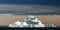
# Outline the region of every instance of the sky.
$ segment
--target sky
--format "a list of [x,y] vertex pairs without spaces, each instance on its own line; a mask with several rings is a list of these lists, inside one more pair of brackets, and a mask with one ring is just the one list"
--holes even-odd
[[0,4],[41,4],[45,5],[43,4],[48,5],[57,5],[58,6],[59,5],[60,7],[60,0],[0,0]]
[[15,13],[22,14],[39,14],[37,15],[42,14],[60,14],[60,1],[59,3],[60,0],[0,0],[0,14],[4,13],[2,14],[7,13],[12,13],[15,14],[13,13],[17,14]]

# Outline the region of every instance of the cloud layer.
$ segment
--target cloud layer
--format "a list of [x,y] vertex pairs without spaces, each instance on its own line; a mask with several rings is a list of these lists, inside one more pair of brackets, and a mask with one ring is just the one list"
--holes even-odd
[[52,6],[44,5],[22,5],[10,4],[0,4],[0,13],[44,13],[42,12],[47,13],[49,12],[50,14],[51,12],[53,13],[57,12],[55,13],[60,13],[60,7],[56,6]]
[[13,5],[9,4],[11,5],[7,4],[7,5],[2,4],[1,6],[0,4],[0,9],[5,10],[12,11],[10,10],[14,11],[17,10],[18,11],[22,11],[26,10],[30,11],[28,10],[33,11],[43,11],[46,10],[44,11],[48,10],[46,11],[51,10],[60,10],[60,7],[54,6],[42,5],[18,5],[14,4],[16,5],[12,4]]

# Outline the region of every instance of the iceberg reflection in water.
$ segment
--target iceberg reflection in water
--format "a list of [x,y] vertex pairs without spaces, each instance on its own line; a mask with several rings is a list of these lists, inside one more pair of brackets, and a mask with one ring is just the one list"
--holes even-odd
[[53,24],[44,24],[40,21],[34,16],[30,16],[26,19],[24,20],[26,21],[22,22],[17,21],[11,24],[10,23],[8,27],[57,27]]

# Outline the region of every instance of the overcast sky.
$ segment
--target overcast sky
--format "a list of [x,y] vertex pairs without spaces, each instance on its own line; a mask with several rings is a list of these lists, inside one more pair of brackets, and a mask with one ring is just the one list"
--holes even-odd
[[40,4],[47,5],[51,5],[60,6],[60,0],[0,0],[0,4]]
[[55,12],[60,13],[60,4],[59,0],[55,1],[57,0],[0,0],[0,13],[6,13],[4,12],[8,13],[15,12],[20,12],[18,13],[23,12],[33,12],[31,13],[36,12]]
[[[21,10],[19,11],[28,10],[39,10],[44,11],[41,9],[47,10],[45,9],[49,10],[47,9],[52,10],[57,10],[58,9],[59,11],[60,6],[59,8],[60,4],[60,1],[59,3],[60,0],[4,0],[0,0],[0,9],[5,10],[5,9],[9,11],[10,10],[14,11],[12,10],[19,10],[17,11]],[[59,7],[56,7],[57,5]],[[54,5],[55,7],[53,7]],[[22,6],[22,4],[23,4],[23,5]],[[34,4],[36,5],[33,5]],[[50,8],[50,6],[51,6],[51,7]]]
[[4,11],[2,10],[13,11],[27,11],[25,10],[30,11],[45,11],[48,10],[46,11],[50,10],[54,10],[52,11],[56,10],[60,10],[60,7],[56,6],[52,6],[44,5],[23,5],[11,4],[0,4],[0,10]]

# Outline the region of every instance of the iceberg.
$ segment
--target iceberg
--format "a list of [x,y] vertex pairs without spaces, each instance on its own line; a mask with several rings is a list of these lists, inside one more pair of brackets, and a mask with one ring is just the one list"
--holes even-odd
[[24,22],[17,21],[11,24],[10,23],[8,27],[56,27],[56,26],[52,24],[53,25],[49,24],[44,24],[39,20],[35,17],[37,16],[28,16],[27,20],[26,18]]

